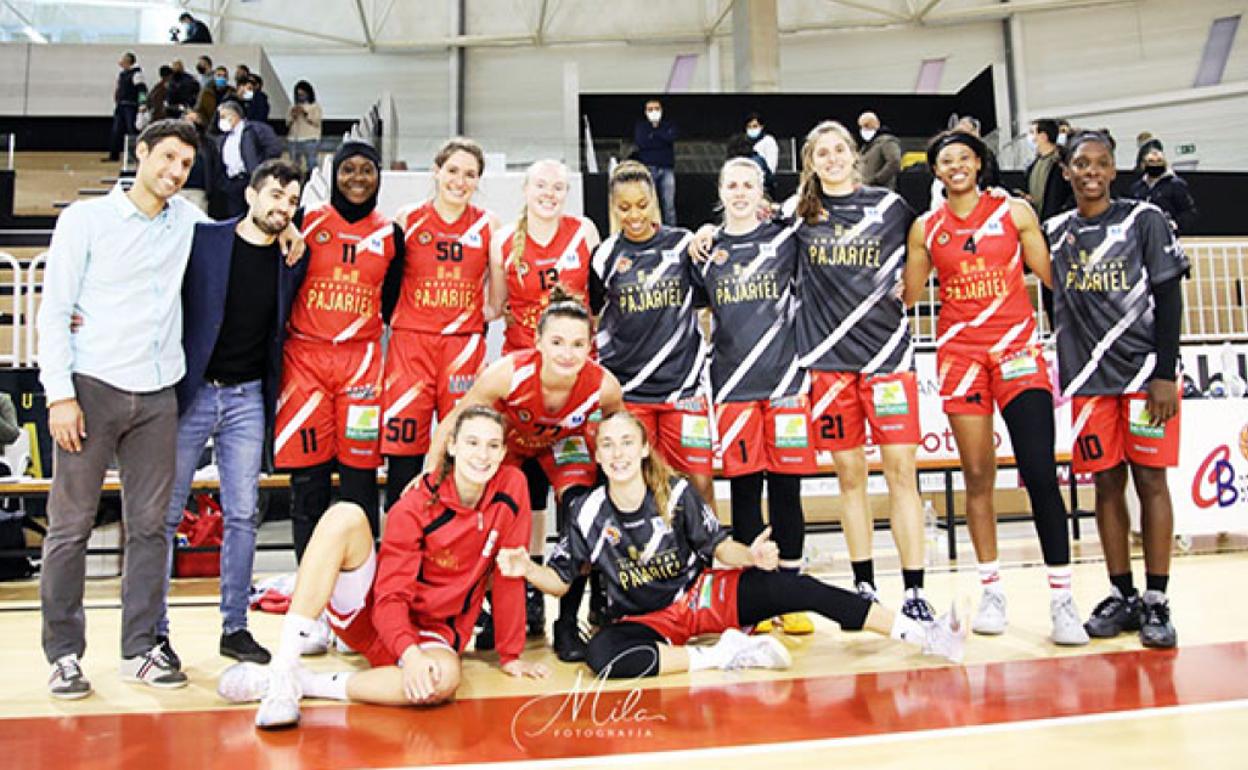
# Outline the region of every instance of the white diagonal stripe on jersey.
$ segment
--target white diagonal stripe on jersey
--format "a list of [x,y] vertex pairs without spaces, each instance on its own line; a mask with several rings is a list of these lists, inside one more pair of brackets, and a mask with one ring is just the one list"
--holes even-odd
[[651,518],[652,533],[640,555],[639,560],[643,563],[647,562],[652,559],[661,543],[666,532],[666,528],[662,519],[656,516]]
[[747,279],[755,273],[767,259],[773,258],[776,254],[775,250],[789,238],[791,238],[800,224],[800,220],[785,228],[770,241],[766,245],[770,247],[770,251],[766,251],[760,246],[759,253],[749,264],[744,267],[738,280]]
[[950,395],[951,398],[957,398],[966,395],[981,367],[979,363],[973,362],[968,368],[962,379],[954,390]]
[[781,379],[777,386],[773,391],[770,397],[773,399],[783,398],[793,379],[801,369],[798,362],[798,358],[795,354],[785,374]]
[[922,217],[925,222],[928,216],[932,217],[933,223],[925,239],[925,248],[928,252],[930,258],[930,253],[932,249],[932,245],[937,233],[944,222],[945,218],[943,208],[932,214]]
[[485,226],[489,224],[490,216],[489,212],[482,212],[478,218],[457,240],[462,244],[466,239],[478,234],[483,230]]
[[[644,368],[640,370],[628,383],[622,386],[622,392],[627,393],[643,384],[667,359],[677,345],[685,335],[685,329],[678,329]],[[692,309],[692,291],[687,291],[680,313],[687,313]]]
[[481,343],[482,339],[482,334],[474,334],[470,335],[469,342],[450,364],[447,371],[448,374],[457,372],[467,361],[469,361]]
[[1002,202],[976,231],[972,237],[976,244],[988,234],[988,228],[992,225],[1000,222],[1010,211],[1010,205],[1011,199],[1005,198]]
[[[1000,294],[994,301],[972,320],[955,323],[937,340],[937,348],[942,347],[965,328],[976,328],[982,325],[1000,310],[1007,298],[1008,294]],[[1015,254],[1006,268],[1007,272],[1013,271],[1017,263],[1021,261],[1021,248],[1016,247]]]
[[875,356],[866,365],[862,370],[862,374],[873,374],[892,354],[905,338],[909,327],[909,317],[903,313],[898,327],[890,337],[888,341]]
[[[716,395],[716,399],[722,402],[728,393],[732,391],[750,371],[756,362],[769,347],[771,343],[783,329],[785,325],[785,318],[781,316],[776,318],[767,330],[724,383],[720,390]],[[784,297],[788,295],[787,288]]]
[[414,232],[428,219],[428,214],[426,213],[419,218],[406,229],[404,234],[405,240],[411,237]]
[[611,278],[614,274],[615,270],[614,262],[609,273],[604,274],[604,270],[606,266],[606,261],[613,251],[615,246],[619,239],[619,234],[614,234],[603,241],[595,251],[591,260],[593,271],[597,274],[604,285],[608,285]]
[[1140,370],[1127,386],[1124,393],[1133,393],[1140,392],[1143,388],[1144,383],[1150,378],[1153,373],[1156,363],[1156,353],[1149,352],[1145,358]]
[[515,393],[518,387],[526,380],[533,376],[536,371],[536,364],[530,363],[513,370],[509,386],[509,394]]
[[278,435],[275,439],[274,446],[274,455],[278,454],[284,446],[290,439],[308,419],[323,399],[323,394],[319,391],[313,393],[310,397]]
[[306,240],[313,230],[329,218],[329,214],[327,213],[309,223],[305,223],[304,229],[300,233],[301,238]]
[[694,333],[698,335],[699,345],[689,372],[679,388],[671,393],[665,401],[671,403],[680,400],[682,393],[686,392],[697,383],[702,392],[709,392],[709,387],[703,387],[705,383],[701,382],[703,374],[706,370],[705,362],[709,353],[709,346],[698,325],[696,316],[691,316],[691,324]]
[[[811,363],[817,360],[828,350],[835,346],[883,297],[891,288],[885,283],[881,283],[875,287],[869,295],[850,313],[841,322],[826,339],[808,353],[802,360],[802,366],[809,367]],[[904,255],[905,251],[904,243],[892,253],[879,270],[887,272],[891,272]]]
[[835,381],[828,389],[818,402],[812,406],[811,415],[812,421],[823,414],[831,405],[843,390],[850,385],[852,381],[846,377]]
[[1103,397],[1095,396],[1090,398],[1084,403],[1083,407],[1075,417],[1073,422],[1071,435],[1077,440],[1081,432],[1094,412],[1098,401]]
[[404,409],[416,398],[422,388],[422,384],[416,384],[409,388],[386,409],[383,415],[383,423],[387,422],[393,417],[400,413]]
[[442,329],[440,333],[443,335],[453,335],[466,323],[472,314],[473,310],[465,310]]
[[361,316],[354,321],[345,329],[333,338],[333,343],[341,343],[347,341],[356,334],[371,318],[367,316]]
[[1093,348],[1084,366],[1071,381],[1063,393],[1064,397],[1068,398],[1080,388],[1095,372],[1106,352],[1135,322],[1142,315],[1145,304],[1139,301],[1145,294],[1148,287],[1146,278],[1142,277],[1127,295],[1125,302],[1132,305],[1130,310],[1119,320]]
[[895,194],[891,193],[881,199],[882,206],[877,209],[877,217],[868,218],[864,216],[848,230],[844,231],[842,235],[837,239],[837,243],[842,243],[850,241],[857,237],[872,224],[882,223],[886,212],[901,198]]
[[[580,417],[584,418],[597,407],[600,397],[600,391],[595,391],[565,417],[561,422],[568,425],[568,427],[575,427],[577,426],[569,424],[575,421],[571,418]],[[583,424],[583,420],[576,421],[578,425]]]
[[740,413],[721,438],[721,449],[731,446],[733,442],[743,429],[748,421],[751,410],[756,407],[751,406]]
[[996,353],[1003,351],[1024,331],[1028,328],[1028,325],[1032,323],[1032,318],[1028,316],[1010,329],[989,349],[989,352]]
[[1063,234],[1060,229],[1068,220],[1077,214],[1077,209],[1072,209],[1049,218],[1043,223],[1043,227],[1047,236],[1059,236],[1056,241],[1046,238],[1049,244],[1050,252],[1055,252],[1061,244]]
[[1105,257],[1111,247],[1126,240],[1130,229],[1138,215],[1151,205],[1146,202],[1139,202],[1131,211],[1129,215],[1120,223],[1117,235],[1108,235],[1089,256],[1083,270],[1089,270]]
[[556,270],[561,273],[562,271],[561,266],[567,257],[574,255],[580,245],[587,240],[589,231],[587,222],[582,219],[582,223],[573,237],[556,262]]
[[372,252],[384,257],[385,249],[385,240],[394,230],[393,224],[387,223],[370,234],[361,240],[361,246],[357,249],[361,253],[365,253]]
[[372,362],[375,352],[375,343],[371,342],[367,345],[364,358],[357,370],[348,381],[348,386],[355,385],[366,373]]

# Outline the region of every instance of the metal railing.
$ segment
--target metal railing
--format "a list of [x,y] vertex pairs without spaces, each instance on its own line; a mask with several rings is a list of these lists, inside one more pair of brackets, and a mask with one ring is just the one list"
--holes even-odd
[[33,257],[27,268],[25,298],[26,302],[25,325],[25,366],[37,366],[37,342],[36,335],[37,301],[42,292],[42,286],[38,278],[38,269],[46,264],[47,252],[43,252]]
[[0,290],[7,290],[12,297],[12,313],[0,313],[0,315],[10,315],[8,340],[0,339],[0,365],[19,366],[22,360],[23,316],[23,273],[21,265],[17,259],[8,253],[0,252],[0,271],[8,269],[10,278],[0,285]]

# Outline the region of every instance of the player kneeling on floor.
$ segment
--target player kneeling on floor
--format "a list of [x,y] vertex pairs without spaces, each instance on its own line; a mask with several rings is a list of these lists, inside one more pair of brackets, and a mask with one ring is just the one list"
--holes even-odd
[[[219,681],[218,694],[232,702],[261,701],[255,722],[261,729],[296,725],[302,696],[390,705],[435,705],[452,699],[462,677],[459,656],[472,636],[472,629],[491,577],[501,668],[512,676],[542,678],[550,673],[546,667],[518,659],[524,644],[524,583],[494,568],[495,549],[527,545],[531,518],[524,476],[517,468],[501,466],[505,451],[502,416],[487,407],[474,406],[460,412],[438,474],[421,477],[390,511],[379,552],[374,553],[368,522],[361,507],[346,502],[331,506],[314,531],[301,562],[277,653],[269,667],[243,662],[226,670]],[[303,668],[298,661],[304,638],[316,632],[321,611],[326,611],[337,636],[374,666],[368,671],[317,673]]]
[[[749,546],[733,541],[687,481],[672,474],[650,446],[640,420],[625,410],[604,418],[597,432],[597,458],[609,482],[573,504],[570,525],[545,567],[531,562],[524,548],[500,548],[497,560],[502,575],[524,578],[546,593],[561,595],[585,567],[602,571],[608,590],[607,616],[613,620],[589,641],[587,661],[596,674],[609,678],[629,678],[704,669],[787,668],[791,662],[786,646],[770,635],[747,637],[739,629],[788,612],[814,611],[838,623],[845,630],[867,629],[920,647],[924,652],[960,662],[967,629],[954,612],[928,624],[902,616],[852,593],[804,575],[777,572],[778,552],[766,529]],[[722,633],[715,645],[685,645],[694,636]],[[716,559],[728,568],[711,568]]]

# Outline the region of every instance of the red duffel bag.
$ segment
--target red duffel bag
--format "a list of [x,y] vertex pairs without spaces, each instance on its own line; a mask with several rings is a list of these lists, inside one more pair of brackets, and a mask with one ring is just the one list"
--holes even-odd
[[[198,512],[186,509],[176,532],[174,542],[173,577],[216,577],[220,575],[220,552],[224,529],[222,511],[219,503],[210,494],[202,493],[195,496]],[[214,548],[206,551],[186,551],[185,548]]]

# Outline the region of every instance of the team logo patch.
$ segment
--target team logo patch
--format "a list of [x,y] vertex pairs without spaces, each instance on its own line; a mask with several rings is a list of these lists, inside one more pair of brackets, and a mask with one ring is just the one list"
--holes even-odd
[[332,237],[328,231],[324,230],[319,230],[314,239],[317,244],[323,245],[329,242]]
[[601,409],[596,409],[592,412],[591,412],[588,418],[589,421],[594,423],[601,422],[603,418],[602,414]]
[[522,422],[526,423],[531,422],[532,418],[532,414],[529,410],[521,408],[517,410],[516,414],[518,419]]
[[570,436],[559,441],[552,446],[555,463],[559,466],[574,464],[588,464],[593,462],[584,437],[579,436]]
[[873,382],[873,400],[877,415],[903,415],[909,413],[909,406],[903,382],[897,381]]
[[1012,380],[1038,372],[1038,365],[1034,354],[1030,351],[1025,351],[1001,361],[1000,366],[1001,377],[1005,380]]
[[462,244],[471,248],[480,248],[483,242],[481,234],[478,231],[470,234],[466,234],[459,239]]
[[617,272],[624,273],[629,271],[633,264],[633,260],[628,257],[620,257],[616,265]]
[[948,244],[951,238],[948,232],[942,232],[938,236],[936,240],[937,245],[943,246]]
[[1120,239],[1123,235],[1123,229],[1122,225],[1117,224],[1108,226],[1107,231],[1107,236],[1110,238]]
[[712,261],[717,265],[723,265],[728,261],[729,255],[728,251],[722,248],[714,251],[711,257]]
[[428,231],[420,231],[417,236],[417,241],[419,245],[424,246],[429,244],[433,239],[432,233]]
[[577,270],[580,266],[580,260],[579,255],[575,252],[569,252],[561,256],[556,265],[556,270]]
[[466,394],[473,384],[475,379],[472,375],[454,375],[449,378],[448,387],[448,392],[452,394]]
[[448,548],[444,548],[430,554],[429,559],[436,565],[446,570],[456,570],[459,566],[459,562],[456,555]]
[[618,546],[621,541],[621,531],[613,525],[609,525],[604,528],[603,535],[612,545]]
[[704,415],[683,414],[681,418],[681,443],[683,447],[706,449],[711,448],[711,436],[709,418]]
[[1131,434],[1144,438],[1159,439],[1165,436],[1165,426],[1151,426],[1152,418],[1145,401],[1132,399],[1129,403],[1129,429]]
[[1004,227],[1000,220],[993,220],[986,223],[985,228],[985,233],[988,235],[1004,235]]
[[376,405],[349,405],[344,434],[346,439],[360,441],[376,441],[379,436],[380,407]]
[[351,386],[345,389],[344,393],[350,400],[375,400],[377,396],[377,389],[373,384],[369,383],[361,385]]
[[775,416],[774,420],[775,430],[775,447],[780,448],[804,448],[808,447],[807,425],[805,415],[799,415],[784,414]]
[[516,274],[522,279],[531,271],[527,261],[522,259],[516,262]]
[[584,423],[586,418],[583,414],[573,414],[568,417],[566,421],[569,427],[576,428],[580,426]]
[[776,246],[770,243],[766,243],[759,246],[759,255],[764,258],[771,258],[776,256],[777,252]]
[[663,263],[671,262],[675,263],[680,262],[683,249],[676,248],[678,249],[666,249],[661,251],[661,256]]
[[801,396],[789,396],[770,399],[769,404],[773,409],[797,409],[803,406]]

